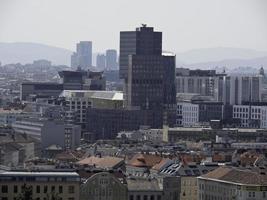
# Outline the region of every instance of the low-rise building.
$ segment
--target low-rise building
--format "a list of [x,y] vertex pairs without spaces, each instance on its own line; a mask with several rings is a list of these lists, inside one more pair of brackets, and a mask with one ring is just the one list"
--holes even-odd
[[127,200],[127,185],[121,180],[117,178],[112,174],[108,172],[102,172],[93,174],[88,178],[83,178],[85,179],[82,185],[81,184],[80,195],[80,200],[89,200],[87,199],[94,200]]
[[35,172],[9,171],[0,173],[0,196],[2,200],[15,199],[37,199],[41,200],[46,199],[79,200],[80,194],[80,178],[78,174],[74,172]]
[[21,133],[29,135],[38,139],[41,141],[41,145],[43,150],[52,145],[57,145],[61,147],[63,149],[74,149],[79,146],[80,143],[81,131],[80,125],[66,124],[64,121],[50,120],[43,118],[22,118],[11,125],[16,133]]
[[265,200],[267,197],[267,177],[266,173],[257,172],[246,169],[241,169],[229,167],[220,167],[213,171],[199,177],[198,178],[198,200],[215,199],[219,199],[219,200],[223,199],[228,200],[232,199],[239,200]]
[[161,170],[160,174],[167,176],[171,176],[180,177],[181,184],[180,185],[180,200],[196,200],[198,199],[198,195],[197,190],[198,192],[197,183],[197,177],[200,175],[205,174],[217,168],[219,166],[217,165],[201,165],[193,163],[183,164],[185,163],[173,163],[167,167],[162,170]]

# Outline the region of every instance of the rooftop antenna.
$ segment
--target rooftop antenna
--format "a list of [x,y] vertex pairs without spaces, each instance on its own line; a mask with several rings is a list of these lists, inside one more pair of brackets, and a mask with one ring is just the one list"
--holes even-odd
[[142,27],[147,27],[147,24],[142,23],[142,25],[141,23]]

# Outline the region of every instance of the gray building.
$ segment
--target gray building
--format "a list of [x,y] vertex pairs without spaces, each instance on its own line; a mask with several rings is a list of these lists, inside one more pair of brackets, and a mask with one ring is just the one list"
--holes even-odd
[[224,76],[219,78],[218,87],[218,100],[224,103],[225,104],[236,105],[240,105],[246,103],[254,103],[261,102],[263,85],[262,87],[262,76]]
[[219,77],[223,77],[226,75],[222,74],[216,74],[216,70],[202,70],[196,69],[198,70],[192,70],[185,68],[177,68],[176,71],[176,89],[177,93],[194,93],[205,96],[209,96],[214,97],[217,101],[218,91],[218,85]]
[[76,46],[77,59],[77,63],[79,67],[86,70],[90,67],[92,66],[92,42],[90,41],[80,41]]
[[84,177],[85,181],[84,182],[81,186],[80,193],[80,199],[83,200],[88,200],[86,199],[95,200],[127,200],[127,186],[123,181],[116,177],[112,174],[108,172],[99,172],[101,173],[96,173],[87,178]]
[[106,67],[106,56],[103,54],[98,54],[96,60],[96,67],[99,69],[104,70]]
[[61,93],[63,89],[63,85],[58,83],[40,82],[25,82],[21,84],[20,93],[20,99],[23,101],[30,99],[32,95],[33,96],[54,97],[56,97]]
[[41,148],[44,150],[50,146],[55,145],[61,147],[61,149],[74,149],[79,146],[80,142],[81,133],[81,129],[80,125],[66,124],[62,121],[49,120],[45,119],[37,118],[25,118],[23,119],[17,120],[16,122],[12,124],[12,127],[16,133],[21,133],[29,135],[41,141]]
[[106,51],[106,69],[109,70],[117,70],[118,66],[117,59],[117,51],[114,49],[109,49],[107,50]]
[[199,177],[198,178],[198,200],[215,199],[225,199],[246,200],[255,199],[259,200],[263,200],[267,198],[267,177],[265,173],[260,171],[246,169],[242,169],[227,167],[220,167],[215,170],[208,173]]
[[89,71],[81,70],[77,70],[75,71],[60,71],[59,74],[61,81],[64,90],[105,90],[106,86],[106,79],[102,71],[96,72],[88,70]]
[[71,68],[76,69],[77,69],[78,65],[78,59],[77,54],[78,53],[74,52],[73,53],[71,56]]

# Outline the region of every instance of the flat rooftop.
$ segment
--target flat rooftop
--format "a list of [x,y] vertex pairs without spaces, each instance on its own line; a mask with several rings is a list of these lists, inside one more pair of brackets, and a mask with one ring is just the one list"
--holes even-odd
[[67,98],[75,97],[80,98],[84,97],[96,99],[116,100],[118,100],[123,101],[123,93],[120,91],[104,91],[86,90],[65,90],[59,95],[62,97],[69,97]]

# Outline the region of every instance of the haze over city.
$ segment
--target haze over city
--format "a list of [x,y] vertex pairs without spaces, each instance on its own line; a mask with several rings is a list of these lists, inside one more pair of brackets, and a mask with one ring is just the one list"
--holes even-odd
[[68,49],[73,51],[75,48],[75,43],[80,40],[90,40],[94,42],[93,51],[98,52],[104,51],[107,47],[119,49],[119,30],[130,30],[144,22],[150,26],[154,26],[158,30],[164,30],[163,39],[163,49],[178,53],[194,49],[204,48],[223,47],[245,48],[263,51],[267,51],[267,0],[203,0],[199,1],[195,0],[166,0],[162,1],[158,0],[117,0],[113,1],[83,0],[68,1],[60,0],[47,0],[43,1],[39,0],[0,0],[0,42],[32,42],[55,46]]
[[0,0],[0,200],[267,200],[267,74],[267,0],[261,0],[75,0]]

